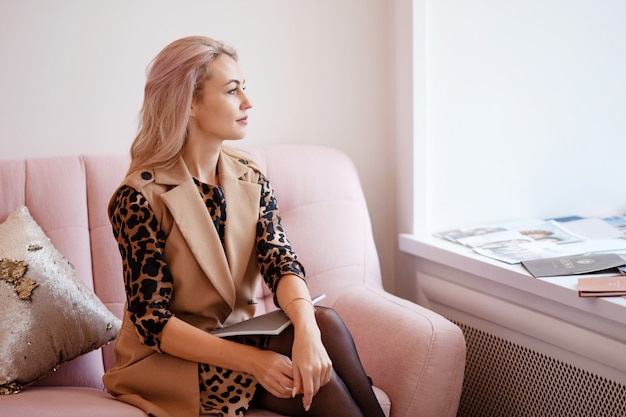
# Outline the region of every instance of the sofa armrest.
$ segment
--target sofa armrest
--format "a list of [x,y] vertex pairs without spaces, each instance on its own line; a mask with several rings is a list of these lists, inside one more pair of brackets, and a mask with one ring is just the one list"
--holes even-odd
[[416,304],[392,295],[382,290],[363,287],[340,295],[333,307],[340,315],[352,333],[364,366],[376,386],[384,390],[391,399],[391,417],[456,416],[461,393],[465,364],[466,345],[462,332],[455,324],[434,312]]

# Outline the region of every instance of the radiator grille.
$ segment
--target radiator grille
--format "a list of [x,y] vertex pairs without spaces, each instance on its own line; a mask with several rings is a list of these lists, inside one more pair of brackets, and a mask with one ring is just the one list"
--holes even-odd
[[462,330],[466,339],[467,349],[467,358],[464,384],[457,417],[626,417],[626,386],[597,375],[461,323],[455,322]]

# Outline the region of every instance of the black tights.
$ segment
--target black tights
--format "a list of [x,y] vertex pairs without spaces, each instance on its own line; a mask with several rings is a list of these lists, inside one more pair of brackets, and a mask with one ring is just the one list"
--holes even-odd
[[[325,417],[330,416],[355,417],[383,417],[384,414],[373,392],[370,380],[363,368],[351,335],[341,319],[333,309],[321,307],[316,307],[316,320],[321,331],[322,341],[328,353],[333,364],[333,372],[330,382],[322,387],[314,397],[309,412],[304,412],[301,396],[286,399],[278,398],[272,395],[259,385],[252,402],[254,407],[268,410],[295,417],[302,416],[314,416]],[[269,349],[290,357],[293,340],[293,327],[291,326],[280,335],[270,338]]]

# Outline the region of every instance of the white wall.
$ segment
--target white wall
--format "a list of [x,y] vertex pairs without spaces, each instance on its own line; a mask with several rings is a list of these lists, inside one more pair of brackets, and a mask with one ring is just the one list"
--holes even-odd
[[[453,227],[532,216],[545,217],[575,214],[591,216],[626,213],[626,165],[622,161],[626,151],[626,2],[615,0],[475,0],[470,2],[450,0],[416,0],[414,27],[417,52],[415,56],[416,108],[424,108],[416,115],[415,144],[415,168],[414,231],[432,232]],[[406,96],[396,100],[406,104]]]
[[396,246],[392,124],[391,115],[390,8],[386,2],[377,0],[243,0],[221,1],[193,0],[172,1],[158,0],[0,0],[0,127],[0,157],[4,159],[82,153],[126,152],[136,130],[137,114],[141,104],[146,66],[161,48],[174,39],[191,34],[207,35],[227,41],[238,49],[250,96],[255,107],[250,114],[248,144],[305,143],[333,146],[347,152],[353,159],[361,176],[372,217],[387,287],[392,287]]
[[396,232],[426,231],[526,216],[544,217],[571,214],[595,215],[626,213],[626,188],[622,185],[626,170],[621,160],[626,148],[626,8],[624,1],[506,0],[434,0],[239,0],[223,1],[109,0],[0,0],[0,127],[0,158],[81,153],[125,152],[135,132],[137,112],[140,106],[146,65],[168,41],[195,33],[221,38],[237,47],[254,105],[247,144],[306,143],[329,145],[345,151],[354,159],[365,188],[387,287],[394,291],[396,262],[403,276],[402,255],[397,255]]

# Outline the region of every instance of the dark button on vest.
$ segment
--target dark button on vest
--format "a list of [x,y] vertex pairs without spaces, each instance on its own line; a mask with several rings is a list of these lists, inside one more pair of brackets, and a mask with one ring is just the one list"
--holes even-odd
[[145,171],[141,173],[141,175],[142,179],[147,180],[153,179],[152,178],[152,174],[149,172]]

